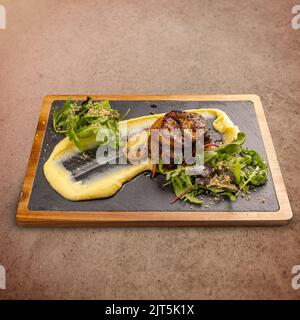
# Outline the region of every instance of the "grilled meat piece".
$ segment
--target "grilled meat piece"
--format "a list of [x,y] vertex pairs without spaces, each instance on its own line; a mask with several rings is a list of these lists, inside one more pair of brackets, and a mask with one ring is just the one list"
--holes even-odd
[[[196,137],[196,130],[200,130],[203,131],[204,137],[204,143],[210,143],[211,139],[208,133],[208,130],[206,121],[203,116],[199,114],[190,112],[176,111],[171,111],[164,116],[165,120],[165,121],[169,119],[170,118],[177,122],[179,125],[181,130],[187,129],[191,129],[193,133],[193,139],[197,138]],[[163,128],[165,127],[163,124]]]
[[174,129],[180,129],[183,135],[184,129],[188,129],[192,130],[193,134],[193,139],[197,138],[196,137],[196,130],[200,130],[203,131],[204,137],[204,143],[206,144],[211,142],[211,138],[209,134],[206,121],[203,116],[199,114],[190,112],[178,111],[172,111],[164,115],[164,117],[157,119],[153,125],[152,125],[151,129],[166,129],[170,131]]
[[[148,145],[150,155],[155,154],[153,153],[159,154],[160,159],[164,157],[170,157],[170,162],[169,169],[178,160],[176,157],[176,151],[180,151],[180,155],[183,155],[184,146],[184,142],[190,141],[192,148],[192,156],[195,156],[197,138],[204,137],[204,144],[207,144],[211,142],[211,138],[208,131],[206,120],[199,114],[190,112],[176,111],[171,111],[155,121],[151,128],[151,132]],[[159,146],[159,150],[151,150],[151,139],[154,139],[156,143],[155,146]],[[162,146],[166,144],[170,147],[169,148],[165,148],[162,153]],[[159,129],[159,132],[153,134],[153,129]],[[183,163],[187,161],[189,159],[183,159]]]

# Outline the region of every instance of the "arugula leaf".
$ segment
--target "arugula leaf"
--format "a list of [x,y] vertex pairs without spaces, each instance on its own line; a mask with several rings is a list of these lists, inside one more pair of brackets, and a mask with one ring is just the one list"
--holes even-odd
[[228,166],[228,169],[231,171],[235,178],[235,182],[238,184],[240,183],[241,177],[242,166],[240,161],[237,157],[237,160],[233,162],[233,163]]
[[201,205],[203,202],[203,200],[199,200],[201,199],[197,198],[197,194],[194,193],[196,192],[193,192],[189,193],[183,196],[184,201],[188,201],[192,203],[197,205]]

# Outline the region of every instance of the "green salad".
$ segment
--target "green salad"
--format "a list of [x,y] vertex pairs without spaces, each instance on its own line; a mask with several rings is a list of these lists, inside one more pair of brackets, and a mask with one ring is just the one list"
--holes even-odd
[[195,204],[202,204],[203,202],[198,196],[204,193],[208,193],[217,198],[224,196],[228,197],[231,201],[235,201],[238,195],[242,191],[248,193],[250,188],[262,185],[266,183],[268,176],[268,171],[267,166],[256,150],[244,148],[245,136],[244,132],[239,132],[235,142],[225,145],[221,145],[213,150],[205,150],[203,154],[198,156],[203,157],[202,165],[188,166],[179,165],[174,169],[170,170],[166,170],[162,164],[159,165],[159,172],[165,176],[168,184],[172,184],[176,197],[172,202],[179,200],[188,201]]
[[[82,151],[82,139],[95,135],[99,145],[108,144],[112,147],[118,143],[118,122],[126,116],[129,111],[129,109],[121,118],[119,113],[111,107],[109,100],[99,101],[94,101],[90,98],[79,105],[77,101],[73,102],[69,99],[65,102],[61,108],[56,107],[53,114],[53,124],[54,130],[58,133],[63,133],[75,144],[78,149]],[[110,136],[103,134],[103,129],[109,129],[113,134]]]

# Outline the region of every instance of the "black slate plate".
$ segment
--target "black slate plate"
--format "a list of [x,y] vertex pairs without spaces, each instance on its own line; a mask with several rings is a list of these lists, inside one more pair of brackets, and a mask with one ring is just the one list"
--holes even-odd
[[[269,180],[265,186],[259,187],[251,195],[250,201],[240,196],[235,203],[228,200],[216,202],[209,196],[204,196],[205,203],[210,206],[194,206],[187,203],[178,201],[171,206],[170,202],[174,197],[171,187],[163,187],[164,180],[161,175],[153,180],[148,174],[142,174],[124,185],[122,189],[113,197],[106,199],[73,202],[65,199],[50,187],[43,174],[43,165],[50,155],[54,147],[65,136],[56,134],[52,127],[52,117],[54,106],[62,105],[64,101],[58,100],[53,102],[45,135],[28,207],[31,211],[147,211],[224,211],[249,212],[253,211],[262,212],[276,212],[279,208],[271,174],[269,172]],[[111,101],[111,105],[122,114],[130,107],[131,111],[127,118],[131,118],[156,113],[163,113],[174,109],[181,110],[197,108],[217,108],[225,111],[234,123],[239,126],[240,130],[246,133],[247,140],[245,145],[250,148],[255,148],[263,157],[267,161],[266,155],[253,104],[249,101],[151,101]]]

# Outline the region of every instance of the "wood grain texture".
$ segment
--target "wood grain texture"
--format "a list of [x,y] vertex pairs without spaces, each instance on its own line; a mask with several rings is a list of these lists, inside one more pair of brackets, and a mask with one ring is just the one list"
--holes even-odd
[[[26,226],[70,226],[91,226],[95,227],[99,226],[108,227],[147,226],[203,226],[266,225],[278,225],[287,223],[293,216],[276,155],[263,109],[259,96],[253,95],[179,95],[157,96],[158,95],[144,96],[94,95],[90,95],[53,95],[45,97],[43,103],[32,149],[20,199],[17,211],[16,220],[19,225]],[[170,212],[166,213],[162,212],[131,212],[87,211],[32,211],[28,209],[28,205],[41,150],[52,102],[56,100],[64,100],[70,97],[75,100],[84,100],[88,96],[98,100],[104,99],[117,100],[160,100],[164,101],[168,100],[197,101],[250,101],[253,103],[261,132],[267,156],[270,169],[274,183],[280,209],[276,212]]]

